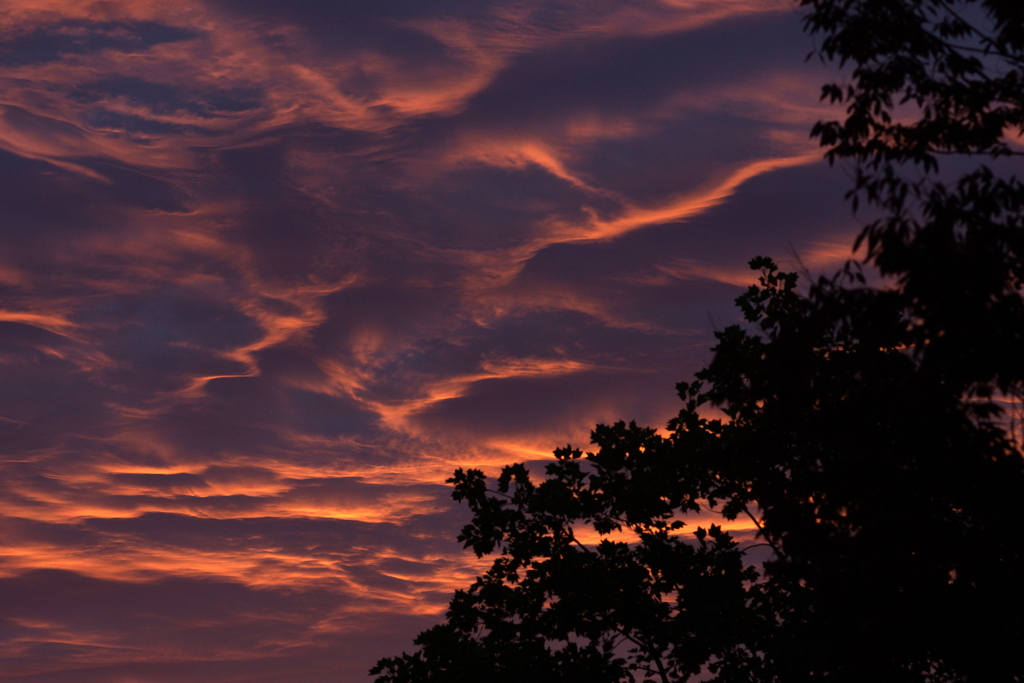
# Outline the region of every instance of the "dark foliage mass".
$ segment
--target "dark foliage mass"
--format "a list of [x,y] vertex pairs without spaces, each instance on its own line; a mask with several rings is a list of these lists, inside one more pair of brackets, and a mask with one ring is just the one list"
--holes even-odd
[[[798,293],[796,275],[780,272],[769,258],[753,259],[761,281],[737,300],[748,324],[719,331],[713,363],[678,389],[685,406],[663,434],[631,424],[600,426],[593,432],[594,453],[561,448],[538,485],[521,465],[506,467],[492,490],[480,471],[456,472],[454,497],[467,503],[475,516],[459,538],[479,555],[497,554],[490,570],[452,600],[446,622],[419,635],[417,652],[381,661],[373,671],[380,683],[455,682],[681,681],[693,676],[724,681],[1022,681],[1024,629],[1024,473],[1018,419],[1024,381],[1024,187],[1011,172],[1024,122],[1024,3],[1014,0],[805,0],[807,29],[820,40],[820,55],[851,69],[847,85],[826,85],[822,96],[846,107],[846,119],[815,126],[830,160],[852,160],[857,172],[851,200],[875,207],[879,218],[866,226],[859,240],[864,259]],[[763,562],[719,527],[685,527],[687,515],[710,506],[728,520],[749,518],[769,552]],[[583,528],[608,536],[597,545],[578,542]],[[864,267],[884,275],[885,287],[867,284]],[[707,405],[720,407],[728,419],[707,419]]]

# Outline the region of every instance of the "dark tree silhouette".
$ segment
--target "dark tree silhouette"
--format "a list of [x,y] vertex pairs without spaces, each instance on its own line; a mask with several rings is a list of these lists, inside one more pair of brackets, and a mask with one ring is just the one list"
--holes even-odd
[[[1024,133],[1024,3],[1016,0],[804,0],[807,30],[820,38],[820,56],[850,67],[849,83],[825,85],[823,97],[846,106],[846,119],[815,126],[829,158],[855,164],[853,202],[873,205],[881,214],[860,235],[864,259],[798,293],[794,274],[780,273],[770,259],[753,259],[761,281],[737,300],[748,323],[720,331],[713,361],[693,382],[677,385],[685,405],[664,436],[631,423],[596,427],[593,453],[561,448],[537,485],[521,464],[505,467],[493,490],[480,471],[455,472],[454,498],[467,503],[475,516],[459,537],[479,555],[498,554],[490,570],[452,600],[446,622],[419,635],[417,652],[381,661],[373,671],[380,683],[449,682],[681,681],[696,675],[723,681],[799,681],[1018,682],[1024,678],[1024,468],[1015,410],[1024,388],[1024,187],[1008,170],[1020,148],[1007,135]],[[754,521],[769,558],[761,563],[718,526],[683,528],[688,515],[705,507]],[[887,277],[886,287],[871,287],[862,274],[864,265]],[[586,527],[608,537],[595,546],[577,541]],[[702,418],[704,404],[721,407],[728,420]]]

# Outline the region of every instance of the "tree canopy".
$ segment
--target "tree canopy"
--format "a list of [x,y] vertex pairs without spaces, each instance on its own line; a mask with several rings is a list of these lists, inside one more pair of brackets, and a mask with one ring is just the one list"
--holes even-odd
[[[454,473],[454,496],[474,513],[459,539],[480,556],[496,555],[490,570],[453,598],[445,622],[419,635],[417,651],[377,663],[378,683],[467,682],[682,681],[694,676],[723,681],[1021,681],[1024,677],[1024,581],[1024,471],[1017,409],[1024,389],[1024,187],[1006,168],[1024,131],[1024,4],[1016,0],[804,0],[806,29],[819,39],[819,56],[848,67],[848,82],[824,85],[822,96],[846,108],[844,120],[820,122],[814,129],[831,161],[850,160],[857,170],[850,200],[875,207],[879,217],[865,226],[858,241],[864,258],[798,292],[796,278],[765,257],[751,260],[761,279],[737,300],[747,322],[718,332],[713,361],[691,382],[677,385],[684,406],[666,433],[622,422],[593,430],[594,452],[560,448],[538,484],[522,465],[507,466],[493,484],[477,469]],[[756,526],[760,555],[717,525],[691,527],[686,518],[710,506],[726,520],[747,519]],[[584,527],[606,537],[596,546],[578,541]],[[886,286],[870,286],[864,267],[889,278]],[[708,419],[705,406],[717,406],[727,418]]]

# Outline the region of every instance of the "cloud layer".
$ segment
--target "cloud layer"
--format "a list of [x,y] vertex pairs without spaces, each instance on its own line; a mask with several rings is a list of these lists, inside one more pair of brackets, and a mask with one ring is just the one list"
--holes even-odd
[[790,3],[759,0],[638,0],[631,2],[360,2],[260,0],[107,1],[11,0],[0,11],[0,436],[3,447],[0,535],[0,681],[363,681],[374,659],[410,647],[412,635],[437,619],[452,589],[469,583],[482,565],[453,542],[466,513],[450,502],[444,480],[454,468],[541,459],[567,440],[583,445],[595,422],[629,419],[660,425],[677,410],[673,386],[708,361],[711,331],[737,319],[731,302],[751,277],[744,263],[760,252],[819,272],[846,259],[856,226],[842,200],[846,177],[825,167],[807,130],[828,112],[816,102],[824,71],[804,58],[811,46]]

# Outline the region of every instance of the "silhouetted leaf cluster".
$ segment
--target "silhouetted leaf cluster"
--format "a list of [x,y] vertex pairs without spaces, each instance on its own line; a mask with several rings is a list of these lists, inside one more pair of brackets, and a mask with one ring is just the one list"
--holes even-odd
[[[831,160],[853,160],[857,170],[852,196],[881,210],[860,236],[866,258],[798,293],[797,278],[764,257],[751,262],[761,279],[737,300],[747,322],[720,331],[711,364],[678,390],[685,406],[662,433],[622,422],[593,431],[594,452],[560,448],[538,484],[521,464],[504,468],[493,489],[479,470],[456,471],[454,496],[474,513],[459,539],[480,556],[496,555],[490,570],[453,598],[445,622],[419,635],[415,653],[380,661],[374,671],[380,683],[451,682],[681,681],[697,675],[722,681],[798,683],[802,681],[1019,682],[1024,678],[1024,531],[1024,465],[1014,419],[1024,383],[1024,223],[1024,189],[1016,178],[982,163],[951,177],[936,159],[945,154],[968,155],[995,163],[1018,152],[1008,135],[1023,132],[1024,4],[1016,0],[805,0],[807,29],[821,38],[820,55],[853,68],[848,85],[827,85],[822,96],[847,106],[845,122],[823,122],[815,128]],[[723,528],[736,519],[755,523],[764,561],[750,543],[740,544]],[[861,269],[863,263],[888,277],[885,287],[869,287]],[[687,522],[704,508],[718,512],[723,525]]]

